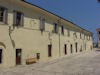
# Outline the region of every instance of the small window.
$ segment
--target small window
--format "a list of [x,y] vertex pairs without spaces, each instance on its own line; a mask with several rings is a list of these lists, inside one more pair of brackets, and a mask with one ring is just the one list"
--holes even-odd
[[64,28],[65,27],[61,26],[61,32],[64,36]]
[[52,45],[50,45],[52,44],[48,45],[48,57],[51,57],[52,55]]
[[67,53],[67,45],[65,43],[64,48],[64,52],[66,56]]
[[40,29],[41,31],[45,30],[45,19],[44,18],[40,18]]
[[0,65],[2,62],[2,49],[0,49]]
[[58,26],[55,22],[54,27],[54,32],[57,33],[58,33]]
[[23,26],[24,24],[24,14],[20,12],[14,11],[14,25],[17,26]]
[[8,23],[7,22],[7,18],[8,14],[7,13],[7,9],[3,7],[0,7],[0,22]]

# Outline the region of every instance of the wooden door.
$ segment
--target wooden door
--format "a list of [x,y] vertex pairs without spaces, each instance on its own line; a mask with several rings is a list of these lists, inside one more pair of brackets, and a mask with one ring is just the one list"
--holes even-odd
[[0,49],[0,63],[2,63],[2,49]]
[[16,49],[16,65],[21,65],[21,49]]
[[52,55],[52,45],[50,45],[52,44],[48,45],[48,57],[51,57]]

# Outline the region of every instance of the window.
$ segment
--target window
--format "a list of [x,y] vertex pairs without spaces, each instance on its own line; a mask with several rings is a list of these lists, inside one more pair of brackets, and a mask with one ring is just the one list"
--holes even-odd
[[61,32],[64,36],[64,28],[65,27],[61,26]]
[[55,22],[54,27],[54,32],[57,33],[58,33],[58,26]]
[[8,14],[7,13],[7,9],[3,7],[0,7],[0,22],[8,23],[7,22],[7,18]]
[[68,32],[67,34],[68,38],[70,35],[70,31],[68,29],[67,33]]
[[82,38],[82,34],[80,32],[80,40]]
[[2,62],[2,49],[0,49],[0,65]]
[[52,55],[52,45],[50,45],[52,44],[48,45],[48,57],[51,57]]
[[81,44],[80,51],[81,53],[82,51],[82,46]]
[[24,14],[20,12],[14,11],[14,25],[17,26],[23,26],[24,24]]
[[70,45],[71,53],[73,53],[73,48],[72,44]]
[[84,36],[84,41],[85,39],[85,34]]
[[44,18],[40,18],[40,29],[41,31],[45,30],[45,19]]
[[65,43],[64,48],[64,52],[66,56],[67,53],[67,45]]
[[74,38],[78,38],[77,37],[76,33],[73,33]]

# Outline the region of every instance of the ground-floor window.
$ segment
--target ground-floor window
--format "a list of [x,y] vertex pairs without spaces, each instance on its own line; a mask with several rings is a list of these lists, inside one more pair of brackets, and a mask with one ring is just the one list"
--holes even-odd
[[0,65],[2,62],[2,49],[0,49]]
[[76,49],[76,54],[78,51],[78,47],[77,49],[78,45],[79,44],[75,43]]
[[80,52],[82,52],[82,46],[81,44]]
[[73,53],[73,49],[72,46],[73,48],[72,44],[70,45],[71,53]]
[[51,57],[52,55],[52,45],[50,45],[52,44],[48,45],[48,57]]
[[64,52],[66,56],[67,53],[67,45],[65,43],[64,48]]

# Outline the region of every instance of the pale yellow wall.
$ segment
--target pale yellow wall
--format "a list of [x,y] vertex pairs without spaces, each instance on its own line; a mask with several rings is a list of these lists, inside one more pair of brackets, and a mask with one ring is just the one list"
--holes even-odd
[[[36,53],[40,53],[40,60],[38,61],[46,61],[48,60],[57,58],[61,56],[65,56],[64,51],[64,44],[67,44],[67,52],[69,56],[70,54],[70,44],[74,45],[73,46],[73,52],[76,53],[75,50],[75,44],[77,41],[78,45],[78,52],[80,52],[80,48],[82,44],[83,51],[85,51],[84,49],[84,45],[85,42],[87,47],[86,50],[91,50],[90,47],[91,46],[92,46],[93,41],[91,36],[91,40],[87,40],[89,41],[83,39],[84,36],[82,34],[82,39],[80,39],[80,34],[81,30],[85,35],[92,34],[88,32],[84,30],[83,30],[76,26],[71,23],[64,20],[59,20],[61,19],[51,14],[44,11],[23,3],[24,2],[17,3],[17,1],[9,0],[0,0],[0,6],[4,6],[4,7],[8,8],[8,25],[4,25],[0,23],[0,35],[3,35],[0,38],[0,42],[3,42],[7,47],[8,48],[4,49],[3,57],[4,55],[3,61],[4,61],[1,65],[5,66],[6,64],[6,67],[13,66],[15,65],[15,51],[17,48],[21,48],[22,50],[22,64],[25,64],[26,60],[26,59],[31,58],[36,58]],[[18,27],[13,28],[13,10],[16,10],[24,13],[24,27],[22,27],[16,28]],[[61,28],[59,25],[59,32],[58,34],[54,33],[52,33],[54,26],[53,28],[54,23],[58,23],[58,19],[64,27],[64,35],[61,34]],[[39,18],[41,17],[46,19],[45,28],[45,30],[42,34],[41,31],[39,29]],[[48,45],[51,44],[52,44],[52,57],[48,57]],[[9,28],[11,25],[11,31],[12,29],[10,36],[11,34],[11,38],[10,40],[9,32]],[[13,48],[12,44],[11,39],[14,40],[15,46],[15,48]],[[75,38],[74,40],[73,33],[76,32],[77,36],[76,40]],[[67,34],[68,34],[67,30],[71,31],[70,32],[70,36],[68,38]],[[82,42],[84,41],[84,43]]]

